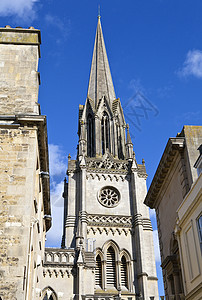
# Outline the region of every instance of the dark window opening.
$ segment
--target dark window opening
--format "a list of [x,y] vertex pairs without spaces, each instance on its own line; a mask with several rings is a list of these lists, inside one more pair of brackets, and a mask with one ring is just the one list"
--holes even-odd
[[121,285],[127,288],[128,288],[127,272],[127,265],[125,256],[122,256],[121,261],[120,269],[121,273]]
[[87,154],[89,157],[93,157],[94,155],[94,144],[95,138],[94,133],[95,135],[94,124],[94,120],[91,114],[88,115],[87,132],[87,139],[88,137],[87,146],[88,144],[87,149]]
[[110,246],[107,251],[107,255],[106,270],[106,274],[107,284],[108,286],[112,286],[116,288],[116,272],[115,257],[115,253],[113,247]]
[[109,122],[109,118],[106,112],[104,112],[103,115],[101,123],[102,142],[102,154],[103,154],[107,151],[105,150],[109,150],[110,146],[110,133]]
[[96,259],[96,263],[95,276],[95,283],[96,285],[101,287],[102,289],[102,266],[101,259],[100,255],[97,255]]

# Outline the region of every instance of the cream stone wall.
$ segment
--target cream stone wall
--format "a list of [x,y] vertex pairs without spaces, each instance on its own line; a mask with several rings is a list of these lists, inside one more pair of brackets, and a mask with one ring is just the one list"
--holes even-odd
[[[129,183],[126,175],[116,175],[116,177],[115,178],[113,174],[110,174],[111,180],[110,179],[107,174],[102,174],[96,173],[98,174],[92,174],[94,175],[94,179],[88,174],[87,173],[88,179],[86,182],[86,209],[87,213],[91,214],[95,214],[95,213],[99,214],[108,215],[120,215],[120,211],[122,215],[131,215],[130,197],[129,190]],[[98,194],[101,189],[102,188],[106,186],[111,186],[117,188],[120,193],[120,200],[119,204],[115,207],[111,208],[104,207],[98,200]],[[106,179],[102,178],[104,176]],[[99,180],[98,178],[99,175]]]
[[[37,71],[38,65],[40,38],[40,31],[33,28],[28,29],[14,28],[7,26],[4,28],[0,28],[0,296],[4,300],[27,300],[35,299],[40,274],[43,270],[42,266],[44,253],[45,241],[45,233],[50,227],[50,219],[46,222],[45,214],[50,214],[47,143],[46,117],[40,116],[40,111],[38,103],[38,96],[39,76]],[[44,177],[44,171],[47,177]]]
[[182,266],[183,275],[184,279],[184,287],[186,299],[192,299],[197,300],[202,298],[202,268],[201,251],[199,239],[199,234],[197,226],[197,219],[201,216],[202,210],[202,173],[192,187],[192,188],[180,206],[177,211],[178,215],[178,219],[177,224],[175,230],[178,238],[180,249],[180,254]]
[[[0,139],[1,143],[0,154],[0,173],[1,179],[0,183],[1,211],[0,237],[1,253],[1,262],[0,295],[5,299],[22,299],[29,279],[29,293],[32,294],[32,287],[36,281],[36,276],[33,271],[34,267],[39,256],[43,257],[43,252],[39,248],[39,240],[41,243],[41,249],[44,245],[43,209],[41,213],[42,199],[41,192],[36,184],[39,179],[39,171],[36,169],[38,157],[37,132],[36,128],[29,129],[23,127],[19,127],[15,129],[0,127]],[[35,198],[39,207],[38,212],[36,212],[34,205]],[[12,290],[7,288],[12,286]]]
[[19,114],[39,114],[38,97],[39,75],[37,71],[38,67],[40,36],[40,30],[24,29],[0,28],[0,79],[1,77],[0,86],[0,114],[6,115]]
[[[181,163],[180,158],[180,154],[176,159],[175,163],[169,174],[167,179],[164,183],[162,190],[161,199],[162,199],[157,211],[158,218],[163,221],[159,225],[159,230],[161,238],[161,250],[162,262],[169,254],[170,256],[171,237],[174,230],[177,213],[177,209],[183,200],[183,195],[181,187],[180,178],[180,174],[179,172]],[[164,227],[163,224],[168,224]],[[172,207],[172,210],[169,208]]]

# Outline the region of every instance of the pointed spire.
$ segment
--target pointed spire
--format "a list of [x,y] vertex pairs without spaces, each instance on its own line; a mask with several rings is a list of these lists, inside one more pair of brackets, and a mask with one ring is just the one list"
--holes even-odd
[[109,65],[106,50],[102,31],[100,17],[100,13],[98,16],[98,21],[95,40],[91,69],[88,90],[88,98],[92,99],[95,103],[95,107],[97,107],[98,101],[103,97],[101,96],[105,96],[109,102],[110,104],[116,98],[113,84]]
[[131,135],[130,137],[129,128],[129,124],[127,124],[126,128],[127,126],[127,143],[125,144],[132,144]]

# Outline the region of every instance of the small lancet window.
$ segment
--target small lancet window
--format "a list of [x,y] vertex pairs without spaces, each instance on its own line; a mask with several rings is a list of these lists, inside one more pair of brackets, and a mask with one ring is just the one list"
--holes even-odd
[[47,294],[48,293],[46,293],[43,299],[44,300],[55,300],[57,298],[53,298],[52,294],[49,298]]
[[107,251],[107,255],[106,268],[106,274],[107,284],[108,286],[112,286],[116,288],[116,271],[115,256],[115,252],[113,248],[113,247],[110,246]]
[[107,113],[105,112],[104,111],[101,123],[102,139],[102,154],[104,154],[108,148],[109,151],[110,132],[109,123],[109,118]]
[[98,254],[96,258],[96,262],[95,277],[95,282],[96,286],[100,286],[98,287],[102,288],[102,264],[100,255]]
[[87,139],[88,137],[87,146],[87,154],[89,157],[93,157],[94,155],[94,142],[95,138],[94,135],[94,120],[91,114],[88,115],[87,130]]
[[47,288],[43,294],[42,299],[45,300],[57,300],[57,297],[55,293],[52,288]]
[[128,284],[127,273],[127,265],[125,256],[122,256],[121,261],[120,269],[121,273],[121,285],[124,287],[128,288]]
[[119,159],[123,159],[123,155],[122,144],[121,132],[120,127],[117,123],[116,128],[117,141],[118,153],[118,157]]

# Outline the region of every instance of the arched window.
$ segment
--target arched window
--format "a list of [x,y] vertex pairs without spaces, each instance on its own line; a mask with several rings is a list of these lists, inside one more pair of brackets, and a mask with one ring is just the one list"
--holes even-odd
[[116,129],[117,141],[118,153],[118,157],[119,159],[123,159],[123,155],[122,144],[121,132],[120,127],[117,123],[116,125]]
[[42,299],[45,300],[56,300],[58,299],[56,295],[56,294],[52,288],[49,287],[45,289],[42,294]]
[[87,155],[90,157],[94,156],[94,139],[95,141],[94,132],[94,120],[91,114],[88,115],[87,130],[87,139],[88,137],[87,146]]
[[104,154],[109,147],[110,136],[109,131],[110,130],[109,127],[109,118],[107,113],[105,112],[104,111],[101,123],[102,140],[102,154]]
[[100,255],[98,254],[96,258],[96,262],[95,277],[95,282],[96,286],[98,286],[102,288],[102,264]]
[[116,288],[116,273],[115,256],[115,252],[112,246],[111,246],[107,249],[107,253],[106,270],[106,282],[108,286],[112,286]]
[[127,271],[127,265],[125,256],[123,255],[121,259],[120,269],[121,273],[121,286],[128,288],[128,284]]

